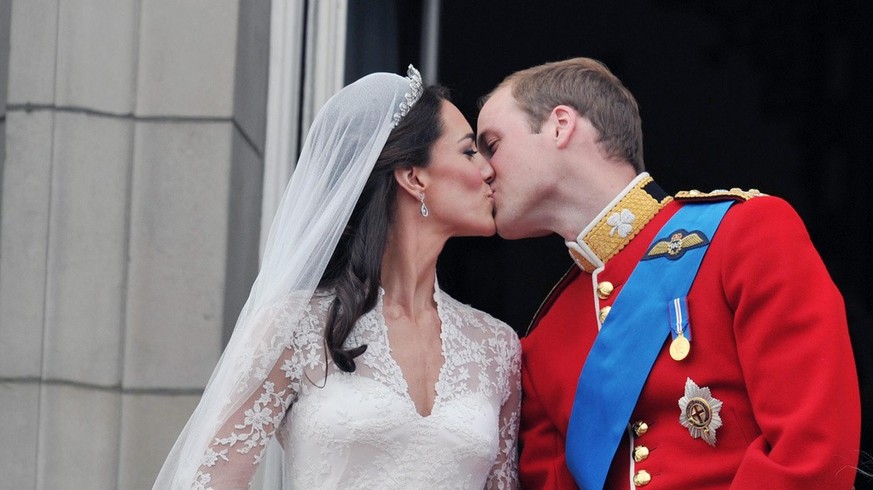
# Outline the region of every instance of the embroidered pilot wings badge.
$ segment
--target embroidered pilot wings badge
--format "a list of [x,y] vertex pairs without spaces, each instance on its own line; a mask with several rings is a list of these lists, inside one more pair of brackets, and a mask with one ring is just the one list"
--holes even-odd
[[658,239],[649,249],[641,260],[647,260],[661,257],[665,257],[671,260],[677,260],[682,257],[687,250],[705,246],[709,244],[709,240],[706,235],[699,231],[688,232],[682,228],[671,233],[669,238]]
[[722,401],[712,397],[709,387],[701,388],[689,378],[687,378],[684,395],[678,402],[680,412],[679,423],[687,428],[693,438],[701,438],[711,446],[716,446],[716,430],[722,426],[722,420],[719,413],[722,407]]

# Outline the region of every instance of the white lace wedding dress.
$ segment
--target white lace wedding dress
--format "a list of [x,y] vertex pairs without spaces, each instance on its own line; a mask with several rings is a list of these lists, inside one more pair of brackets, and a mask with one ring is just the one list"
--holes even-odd
[[[284,487],[306,489],[445,489],[518,488],[516,447],[520,399],[520,347],[516,334],[505,324],[484,313],[460,303],[438,289],[434,296],[442,326],[441,338],[444,361],[435,388],[436,396],[431,414],[424,417],[417,412],[398,364],[392,359],[380,297],[377,306],[357,322],[346,346],[368,345],[364,354],[355,359],[357,368],[352,374],[339,371],[332,362],[326,364],[322,333],[331,295],[316,293],[293,328],[284,329],[279,362],[262,368],[254,359],[251,364],[266,379],[259,391],[231,416],[207,450],[193,488],[246,488],[273,432],[284,447]],[[287,321],[279,307],[274,321]]]

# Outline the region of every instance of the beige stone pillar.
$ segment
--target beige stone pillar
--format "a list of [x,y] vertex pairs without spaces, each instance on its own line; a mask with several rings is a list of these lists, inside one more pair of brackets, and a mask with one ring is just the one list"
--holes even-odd
[[0,26],[9,26],[8,70],[0,70],[8,86],[0,120],[6,156],[0,180],[0,408],[6,443],[0,445],[0,472],[3,488],[149,489],[159,467],[204,387],[256,272],[261,208],[270,17],[270,0],[13,0],[6,12],[0,5]]

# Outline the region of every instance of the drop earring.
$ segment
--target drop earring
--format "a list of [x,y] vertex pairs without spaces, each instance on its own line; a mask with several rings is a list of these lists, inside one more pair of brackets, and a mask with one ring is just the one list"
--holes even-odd
[[426,218],[429,214],[429,211],[424,201],[425,197],[424,193],[420,192],[419,194],[420,200],[421,205],[420,210],[421,215]]

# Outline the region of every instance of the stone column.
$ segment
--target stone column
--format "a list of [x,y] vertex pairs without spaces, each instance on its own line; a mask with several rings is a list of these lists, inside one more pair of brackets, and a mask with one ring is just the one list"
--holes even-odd
[[0,191],[0,409],[8,443],[0,445],[0,473],[9,488],[147,489],[204,387],[256,272],[260,216],[270,17],[270,0],[79,0],[15,0],[11,2],[4,160]]
[[0,189],[2,189],[2,169],[5,158],[6,98],[7,91],[8,69],[9,38],[10,20],[10,4],[9,0],[0,0]]

